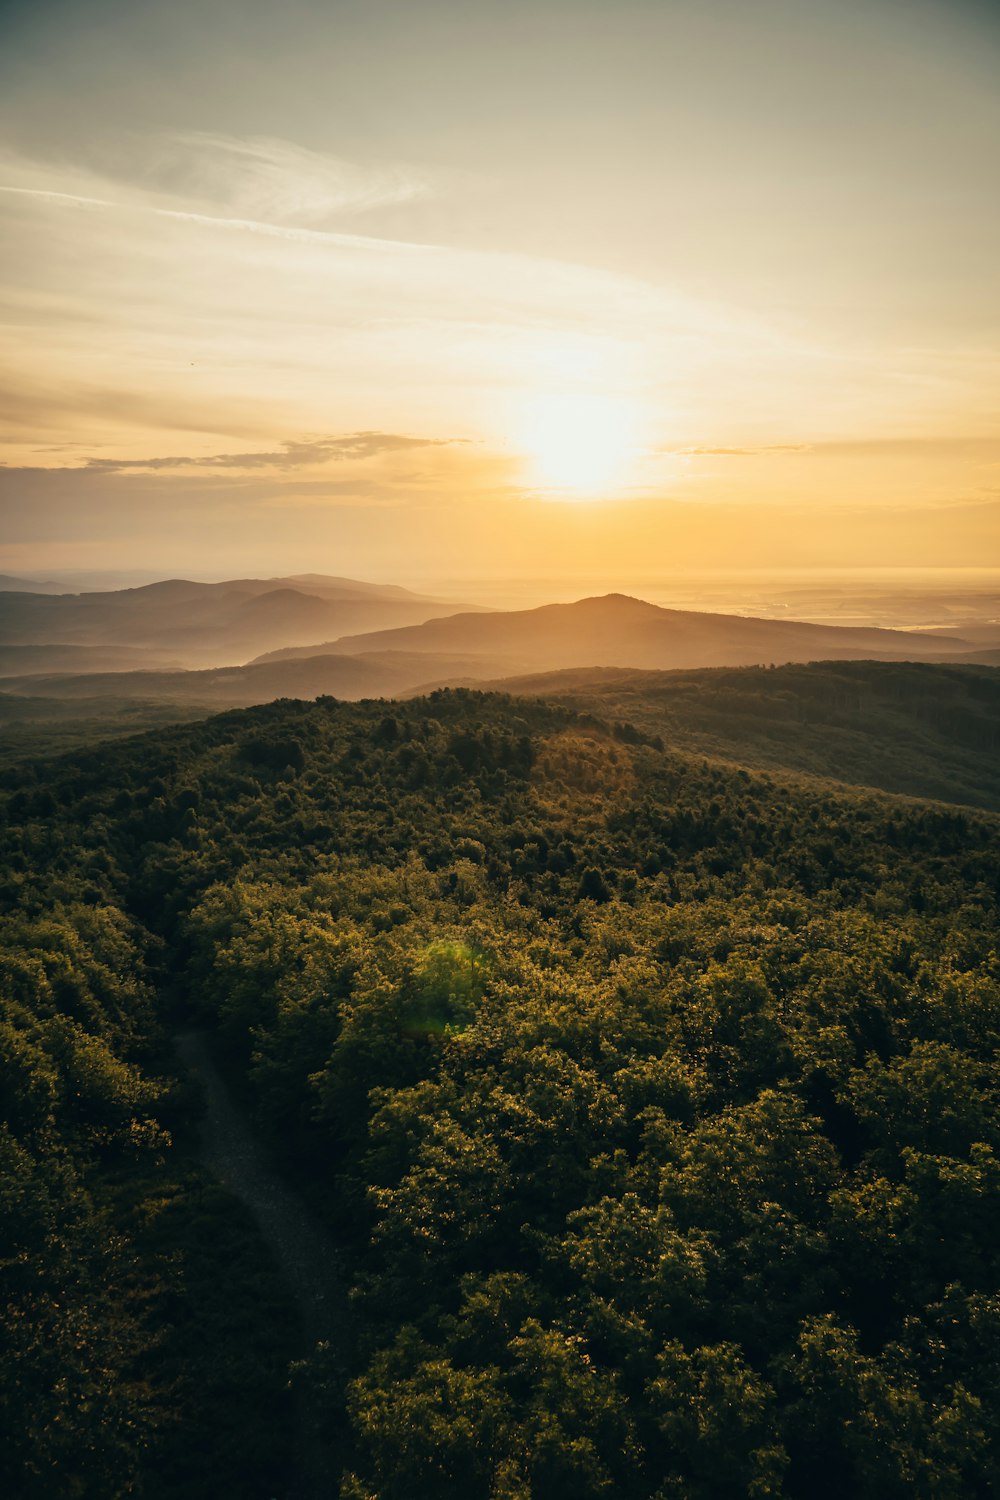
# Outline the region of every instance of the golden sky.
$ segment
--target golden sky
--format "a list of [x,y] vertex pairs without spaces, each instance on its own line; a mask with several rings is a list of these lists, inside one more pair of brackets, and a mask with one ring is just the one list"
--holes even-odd
[[0,9],[0,205],[3,332],[0,571],[135,566],[196,576],[309,569],[393,579],[614,572],[616,582],[661,567],[986,566],[1000,559],[1000,17],[992,4],[919,0],[506,0],[308,0],[198,0],[36,0]]

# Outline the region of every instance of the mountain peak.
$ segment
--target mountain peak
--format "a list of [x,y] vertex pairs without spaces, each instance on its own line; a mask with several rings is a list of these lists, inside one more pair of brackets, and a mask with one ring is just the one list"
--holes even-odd
[[604,607],[618,609],[623,607],[636,608],[646,611],[659,611],[659,607],[647,601],[637,597],[617,592],[612,592],[605,594],[585,597],[575,602],[575,607]]

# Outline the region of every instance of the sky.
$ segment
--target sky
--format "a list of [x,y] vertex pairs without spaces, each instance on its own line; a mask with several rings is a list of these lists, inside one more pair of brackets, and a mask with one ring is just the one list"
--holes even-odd
[[133,568],[202,578],[310,570],[405,582],[447,577],[629,577],[710,568],[985,567],[1000,561],[1000,5],[961,0],[366,0],[0,0],[0,572]]

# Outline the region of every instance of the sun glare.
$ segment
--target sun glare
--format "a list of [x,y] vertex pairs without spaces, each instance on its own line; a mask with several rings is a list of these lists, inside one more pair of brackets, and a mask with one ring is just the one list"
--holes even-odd
[[530,480],[543,490],[565,499],[595,499],[609,497],[626,484],[632,463],[639,453],[636,413],[625,400],[589,394],[535,396],[524,405],[515,440],[530,462]]

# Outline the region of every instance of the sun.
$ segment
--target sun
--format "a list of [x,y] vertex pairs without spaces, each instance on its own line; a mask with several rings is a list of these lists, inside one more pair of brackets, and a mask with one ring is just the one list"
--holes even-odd
[[516,446],[530,459],[530,479],[539,489],[567,499],[593,499],[611,497],[627,483],[632,465],[640,450],[635,409],[627,400],[595,394],[542,395],[531,396],[523,406],[515,436]]

